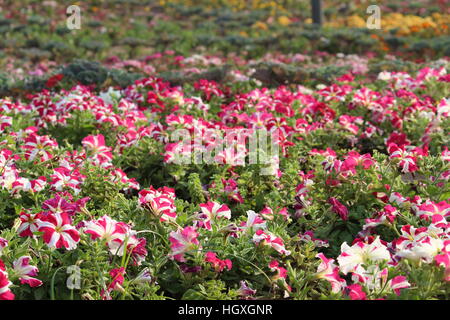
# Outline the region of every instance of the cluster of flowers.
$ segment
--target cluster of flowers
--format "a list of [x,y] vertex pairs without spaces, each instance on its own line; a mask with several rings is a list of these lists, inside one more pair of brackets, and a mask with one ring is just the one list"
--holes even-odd
[[[444,272],[444,280],[450,281],[450,203],[448,199],[450,151],[444,145],[448,132],[450,101],[429,88],[448,86],[449,78],[444,68],[424,68],[416,74],[382,72],[373,86],[360,85],[353,73],[340,77],[334,83],[311,90],[301,86],[243,89],[201,79],[187,90],[152,77],[139,80],[122,90],[113,89],[97,94],[91,89],[80,85],[60,92],[44,91],[27,97],[27,102],[0,99],[0,185],[6,211],[13,216],[1,220],[0,257],[4,251],[5,262],[0,260],[0,299],[13,299],[17,280],[32,287],[40,286],[35,249],[50,255],[72,251],[81,254],[102,255],[108,261],[99,272],[110,277],[108,285],[101,276],[87,287],[99,286],[98,297],[109,300],[119,293],[127,295],[136,283],[156,284],[153,279],[171,274],[178,282],[220,276],[229,272],[239,279],[238,297],[251,298],[258,291],[297,297],[303,292],[294,274],[303,268],[315,277],[311,280],[321,293],[328,294],[325,279],[331,283],[331,293],[356,299],[387,298],[419,285],[417,279],[409,275],[406,264],[415,270],[425,265]],[[216,154],[217,165],[192,166],[175,163],[174,158],[187,151],[184,145],[170,140],[171,132],[181,128],[202,139],[201,146],[211,147],[218,143],[217,136],[197,133],[234,129],[278,131],[279,154],[273,160],[273,175],[264,181],[255,182],[259,167],[233,165],[236,155],[251,156],[245,145]],[[353,242],[331,236],[325,241],[327,224],[337,229],[349,227]],[[189,170],[202,177],[199,182],[185,173]],[[269,283],[262,285],[254,279],[263,275]],[[149,167],[157,167],[159,172],[147,177]],[[369,142],[378,148],[366,148]]]

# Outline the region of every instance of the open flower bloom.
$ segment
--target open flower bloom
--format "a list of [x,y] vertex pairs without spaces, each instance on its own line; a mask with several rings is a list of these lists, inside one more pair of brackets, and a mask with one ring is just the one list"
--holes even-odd
[[58,143],[53,139],[48,136],[40,136],[32,132],[25,140],[25,144],[21,147],[25,150],[25,156],[27,160],[32,161],[39,157],[39,160],[43,162],[53,158],[52,151],[58,148]]
[[176,217],[176,208],[174,203],[175,197],[174,189],[165,187],[157,189],[154,189],[152,186],[148,189],[144,189],[139,192],[139,206],[144,209],[149,210],[152,215],[159,217],[162,222],[174,220]]
[[440,251],[444,247],[443,240],[428,236],[422,238],[418,241],[413,242],[408,246],[402,249],[398,250],[397,255],[402,258],[405,258],[409,260],[416,261],[422,260],[427,263],[431,263],[434,258]]
[[175,231],[172,231],[169,236],[169,240],[171,244],[172,253],[170,255],[171,258],[176,260],[180,262],[185,262],[186,260],[184,256],[185,253],[196,249],[200,248],[200,244],[197,238],[198,234],[194,227],[184,227],[186,228]]
[[22,284],[27,284],[31,287],[37,287],[42,285],[42,281],[35,278],[38,274],[38,268],[30,265],[31,257],[27,256],[23,256],[13,262],[13,269],[15,273],[19,278]]
[[372,243],[368,244],[364,242],[359,241],[350,247],[345,241],[341,246],[341,255],[337,258],[341,272],[344,274],[355,271],[358,267],[364,264],[375,263],[384,261],[388,262],[391,258],[390,254],[386,246],[381,243],[381,242],[378,236]]
[[434,215],[438,214],[444,216],[449,216],[450,214],[450,203],[443,201],[436,203],[428,200],[424,203],[420,205],[417,206],[416,215],[423,219],[426,219]]
[[71,219],[67,213],[63,212],[64,213],[60,213],[48,214],[41,217],[41,221],[38,223],[39,227],[38,231],[43,233],[43,238],[45,243],[51,248],[65,248],[68,250],[72,250],[76,248],[77,244],[80,240],[79,234],[75,227],[71,225]]
[[114,255],[123,256],[125,249],[125,243],[126,241],[127,251],[136,254],[132,257],[138,259],[134,262],[139,263],[146,255],[145,244],[142,244],[143,238],[139,239],[135,236],[135,233],[128,224],[122,222],[118,222],[106,215],[99,219],[85,222],[83,227],[84,233],[89,234],[92,240],[99,239],[105,241],[109,249],[110,253]]
[[424,227],[416,228],[410,225],[406,225],[401,228],[402,235],[394,241],[396,253],[398,257],[407,259],[413,261],[423,261],[427,263],[431,263],[436,255],[444,248],[444,240],[435,235],[435,231],[439,232],[441,230],[432,224],[429,228]]
[[391,144],[389,144],[388,149],[389,154],[390,154],[389,158],[398,161],[398,164],[401,169],[402,173],[409,173],[417,171],[419,169],[417,165],[417,158],[403,148],[398,146],[394,143]]
[[[123,223],[117,223],[115,226],[119,228],[112,233],[108,234],[107,233],[103,234],[103,237],[109,237],[109,241],[107,243],[110,253],[118,256],[122,256],[126,253],[131,255],[133,264],[138,266],[141,265],[148,253],[146,249],[146,238],[137,238],[137,232],[133,230],[127,225]],[[124,233],[123,231],[127,231]]]
[[72,215],[75,213],[75,205],[71,204],[64,198],[58,195],[51,199],[49,199],[43,202],[42,207],[44,210],[53,212],[54,213],[59,213],[66,212]]
[[76,196],[81,190],[81,186],[86,177],[78,172],[78,170],[71,170],[64,167],[54,168],[54,173],[50,176],[52,180],[51,179],[50,183],[52,190],[58,191],[62,191],[67,188],[73,191]]
[[195,223],[200,227],[206,228],[208,230],[212,230],[211,223],[215,218],[220,218],[231,219],[231,211],[226,204],[222,205],[216,202],[210,202],[200,204],[201,212],[196,216],[200,219]]
[[92,155],[89,159],[96,165],[103,167],[107,167],[111,165],[112,157],[111,148],[106,146],[104,136],[100,134],[98,135],[92,135],[85,137],[82,141],[82,145],[91,152]]
[[118,222],[106,215],[97,220],[88,221],[84,223],[84,232],[90,235],[92,240],[98,239],[105,240],[108,244],[118,239],[122,241],[127,232],[130,230],[130,227],[126,224],[122,222]]
[[38,231],[39,225],[40,219],[39,221],[40,215],[40,213],[33,214],[31,213],[21,212],[20,215],[21,224],[18,229],[17,231],[20,237],[28,237],[28,236],[32,237],[34,233]]

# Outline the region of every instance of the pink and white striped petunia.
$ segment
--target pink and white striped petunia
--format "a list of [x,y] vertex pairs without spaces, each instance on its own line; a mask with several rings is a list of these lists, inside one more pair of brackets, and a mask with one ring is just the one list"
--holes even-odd
[[123,222],[118,222],[105,214],[104,216],[96,220],[84,221],[81,228],[84,233],[89,234],[92,240],[100,239],[104,241],[108,247],[109,251],[112,255],[123,256],[125,252],[131,255],[132,261],[135,265],[140,265],[147,255],[146,244],[146,238],[137,238],[137,232],[131,229],[131,226]]
[[198,234],[194,227],[189,226],[182,229],[176,231],[172,231],[169,235],[169,240],[171,244],[172,253],[170,255],[171,259],[174,259],[180,262],[185,262],[186,260],[184,256],[185,253],[193,250],[201,248],[200,244],[197,238]]
[[331,285],[333,294],[334,293],[342,292],[341,291],[346,285],[346,281],[339,276],[339,267],[334,264],[334,259],[328,259],[322,252],[316,255],[317,258],[321,259],[321,263],[318,267],[316,275],[318,279],[324,279],[328,281]]
[[17,231],[20,237],[32,237],[34,233],[38,231],[39,227],[40,217],[40,213],[35,213],[37,214],[22,212],[21,211],[20,216],[21,224],[18,229]]
[[106,146],[105,139],[103,135],[99,134],[100,135],[92,135],[85,137],[82,141],[82,146],[89,150],[92,155],[91,159],[94,164],[104,167],[109,166],[112,160],[112,155],[110,147]]
[[341,272],[344,274],[355,271],[357,268],[363,264],[374,263],[379,263],[383,261],[388,261],[392,258],[386,246],[380,241],[379,237],[378,237],[369,244],[362,241],[358,241],[350,247],[345,241],[341,246],[341,255],[337,258]]
[[144,189],[139,192],[139,196],[138,203],[141,208],[149,210],[152,215],[159,217],[161,221],[168,221],[176,219],[176,208],[174,203],[175,197],[174,189],[165,187],[157,189],[154,189],[152,186],[148,189]]
[[406,151],[404,147],[399,147],[396,143],[392,143],[388,145],[388,151],[390,155],[389,157],[392,161],[393,160],[397,161],[400,168],[403,173],[409,173],[417,171],[419,169],[417,165],[417,158],[410,153],[411,152]]
[[396,276],[388,282],[388,283],[390,287],[395,293],[398,296],[400,296],[400,290],[403,289],[408,288],[412,285],[406,280],[408,279],[404,276]]
[[53,173],[51,176],[51,180],[50,184],[53,190],[58,191],[62,191],[66,188],[72,189],[76,196],[81,190],[81,186],[83,182],[86,177],[78,172],[77,170],[70,170],[64,167],[58,167],[60,168],[55,168]]
[[23,256],[13,262],[13,269],[15,273],[19,278],[22,284],[27,284],[31,287],[37,287],[42,285],[42,281],[35,278],[38,274],[38,268],[30,265],[31,257],[27,256]]
[[278,285],[281,285],[282,288],[285,289],[285,294],[289,295],[289,294],[292,290],[291,286],[287,283],[287,279],[288,273],[287,269],[279,265],[281,264],[276,260],[272,260],[269,264],[268,266],[272,272],[276,272],[276,273],[273,277],[272,275],[272,280],[277,282]]
[[53,156],[52,151],[58,148],[58,144],[56,140],[52,139],[48,136],[40,136],[32,132],[25,140],[25,144],[21,146],[25,151],[25,156],[27,160],[32,161],[40,157],[39,160],[42,161],[46,161],[54,157]]
[[255,231],[261,229],[266,229],[266,221],[257,213],[252,210],[248,210],[247,213],[247,219],[245,222],[241,222],[240,227],[244,230],[251,230]]
[[264,230],[260,229],[258,230],[257,230],[253,237],[253,242],[256,244],[260,244],[272,247],[274,249],[281,254],[286,255],[290,255],[291,252],[287,250],[286,249],[282,239],[278,237],[267,231],[262,231]]
[[130,229],[129,225],[122,222],[118,222],[106,215],[97,220],[88,221],[84,223],[84,232],[90,235],[92,240],[99,239],[106,240],[106,242],[113,241],[117,239],[123,239],[126,234]]
[[5,268],[4,264],[2,260],[0,260],[0,300],[14,300],[15,296],[10,289],[11,284],[13,283],[8,279],[8,275]]
[[41,221],[38,223],[39,227],[38,231],[43,233],[43,239],[46,244],[51,248],[65,248],[68,250],[72,250],[76,248],[77,244],[80,240],[79,234],[75,227],[71,225],[71,220],[68,214],[64,212],[60,213],[49,214],[45,216],[41,217]]
[[437,215],[435,214],[441,215],[445,217],[450,215],[450,203],[445,201],[442,201],[438,203],[433,202],[428,200],[424,203],[418,206],[417,205],[416,215],[420,217],[422,219],[428,219],[434,215]]
[[210,202],[200,204],[201,212],[196,216],[201,220],[197,221],[196,225],[200,227],[206,228],[208,230],[212,230],[211,223],[215,218],[220,218],[231,219],[231,211],[226,204],[222,205],[216,202],[208,201]]

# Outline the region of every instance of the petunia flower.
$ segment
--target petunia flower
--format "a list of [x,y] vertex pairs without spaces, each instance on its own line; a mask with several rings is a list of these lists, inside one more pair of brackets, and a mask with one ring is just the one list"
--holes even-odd
[[347,273],[355,271],[358,267],[364,264],[373,263],[379,263],[384,261],[388,262],[391,258],[390,254],[386,246],[381,243],[381,242],[378,236],[373,242],[369,244],[362,241],[359,241],[350,247],[346,242],[342,243],[341,248],[341,255],[337,259],[341,272],[346,275]]
[[38,274],[38,268],[30,265],[31,257],[27,256],[23,256],[13,262],[13,268],[15,275],[19,277],[21,284],[27,284],[31,287],[37,287],[43,284],[41,280],[35,278]]
[[49,214],[42,216],[38,224],[39,228],[38,229],[39,232],[43,232],[43,239],[46,244],[51,248],[65,248],[68,250],[72,250],[76,248],[77,244],[80,240],[79,234],[75,227],[71,225],[71,220],[68,214],[64,212],[60,213]]
[[5,268],[4,264],[2,260],[0,260],[0,300],[14,300],[15,296],[10,289],[11,284],[13,283],[8,279],[8,275]]
[[169,240],[171,243],[171,251],[170,258],[180,262],[186,262],[184,254],[191,251],[195,249],[200,249],[201,247],[199,242],[197,238],[198,234],[195,228],[189,226],[179,230],[170,232],[169,236]]

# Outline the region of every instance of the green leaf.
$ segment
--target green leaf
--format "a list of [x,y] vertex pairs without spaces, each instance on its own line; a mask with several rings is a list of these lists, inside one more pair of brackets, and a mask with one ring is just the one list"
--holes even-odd
[[204,300],[205,298],[201,293],[197,291],[192,289],[188,289],[183,295],[181,299],[184,300]]

